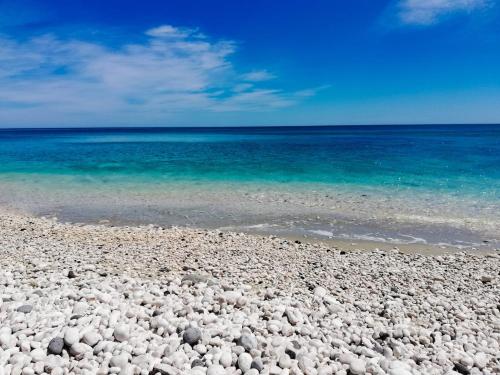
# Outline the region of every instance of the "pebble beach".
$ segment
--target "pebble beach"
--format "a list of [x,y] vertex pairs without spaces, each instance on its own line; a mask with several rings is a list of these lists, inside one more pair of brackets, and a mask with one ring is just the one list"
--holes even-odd
[[305,243],[275,237],[192,229],[64,224],[55,220],[1,212],[0,217],[0,374],[125,374],[185,374],[214,375],[237,374],[316,375],[339,374],[500,374],[500,257],[498,252],[480,253],[464,252],[430,255],[392,250],[343,250],[331,244]]

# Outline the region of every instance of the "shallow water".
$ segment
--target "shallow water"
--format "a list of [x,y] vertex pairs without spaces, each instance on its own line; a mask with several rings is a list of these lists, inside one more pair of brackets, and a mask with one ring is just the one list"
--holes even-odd
[[4,205],[40,214],[47,214],[73,221],[92,221],[108,219],[121,223],[152,223],[240,229],[269,233],[292,232],[310,236],[349,239],[372,239],[401,243],[445,242],[460,246],[497,246],[500,219],[500,126],[475,125],[471,126],[409,126],[168,129],[0,130],[0,202]]

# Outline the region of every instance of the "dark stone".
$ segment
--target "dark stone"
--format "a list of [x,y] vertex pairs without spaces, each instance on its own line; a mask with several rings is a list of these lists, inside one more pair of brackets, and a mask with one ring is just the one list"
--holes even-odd
[[290,348],[286,348],[285,351],[286,354],[292,359],[296,359],[296,352],[294,350]]
[[186,343],[190,344],[192,346],[196,345],[201,339],[201,331],[197,328],[189,327],[184,331],[183,336],[183,342]]
[[76,273],[72,270],[71,269],[68,273],[68,278],[72,279],[77,277]]
[[454,366],[453,370],[461,374],[466,375],[470,374],[470,370],[465,366],[459,363],[455,363]]
[[204,367],[204,363],[201,359],[197,358],[193,360],[191,364],[191,368],[198,367],[198,366],[200,367]]
[[33,305],[27,304],[25,305],[23,305],[17,308],[16,311],[27,314],[30,313],[33,309]]
[[149,373],[149,375],[176,375],[178,374],[178,370],[171,366],[166,364],[161,363],[156,365],[155,365],[153,369]]
[[255,369],[259,371],[259,373],[263,370],[264,366],[261,358],[259,357],[258,357],[254,359],[251,364],[251,368]]
[[49,342],[48,348],[48,352],[49,354],[60,355],[62,352],[64,345],[64,341],[62,338],[58,337],[54,338]]
[[241,335],[237,342],[238,345],[243,347],[246,351],[250,351],[257,348],[257,341],[255,337],[255,336],[248,334],[245,334]]
[[383,341],[387,339],[390,335],[389,333],[385,332],[380,332],[379,337],[379,339]]

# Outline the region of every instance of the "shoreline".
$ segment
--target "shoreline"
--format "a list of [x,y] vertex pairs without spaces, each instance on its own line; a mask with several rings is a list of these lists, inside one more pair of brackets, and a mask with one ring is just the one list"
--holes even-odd
[[500,349],[500,312],[498,308],[500,255],[495,253],[458,252],[440,255],[377,249],[346,251],[324,243],[301,243],[273,236],[260,236],[218,231],[174,228],[63,224],[54,220],[9,214],[0,211],[0,283],[3,287],[0,303],[0,367],[9,374],[26,373],[74,374],[171,375],[224,375],[235,374],[300,375],[367,374],[410,375],[450,373],[491,374],[500,371],[497,353]]
[[78,222],[92,224],[102,222],[123,226],[159,225],[165,227],[181,227],[217,229],[255,234],[329,241],[334,239],[345,246],[351,243],[378,243],[385,248],[389,246],[404,247],[422,247],[494,250],[500,248],[500,220],[496,214],[500,208],[497,202],[467,200],[463,201],[451,196],[432,196],[428,194],[412,196],[400,193],[391,196],[366,190],[345,191],[341,189],[311,186],[307,189],[285,188],[265,189],[261,186],[245,185],[223,185],[215,187],[196,185],[182,188],[183,184],[177,185],[160,185],[151,191],[151,186],[130,186],[113,189],[114,185],[99,184],[80,188],[68,186],[63,182],[58,186],[47,186],[33,182],[24,185],[0,183],[0,207],[10,206],[25,214],[37,216],[57,217],[61,222]]

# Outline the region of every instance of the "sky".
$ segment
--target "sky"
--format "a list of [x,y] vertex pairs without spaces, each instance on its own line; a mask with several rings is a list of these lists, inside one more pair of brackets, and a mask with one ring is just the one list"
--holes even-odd
[[219,126],[479,123],[500,123],[500,0],[255,0],[249,1],[219,0],[0,0],[0,127],[145,126]]

